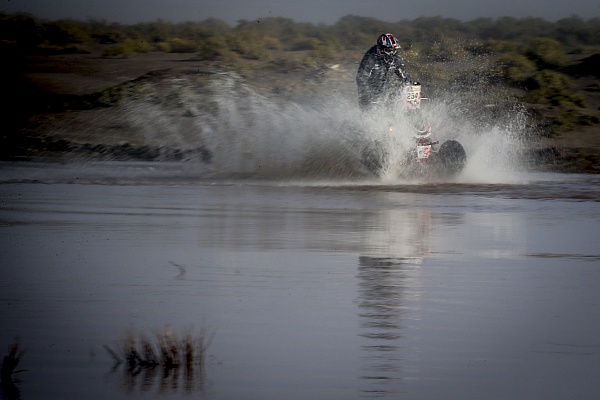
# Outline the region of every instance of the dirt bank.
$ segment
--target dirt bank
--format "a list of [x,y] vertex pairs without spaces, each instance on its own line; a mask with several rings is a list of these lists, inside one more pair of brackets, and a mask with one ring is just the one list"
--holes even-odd
[[[176,80],[183,76],[191,76],[201,84],[202,77],[214,74],[215,63],[203,61],[190,54],[146,53],[123,58],[107,58],[86,54],[78,54],[22,57],[7,67],[15,80],[5,82],[7,88],[3,108],[9,131],[1,135],[2,147],[0,154],[1,159],[61,158],[72,157],[102,159],[180,160],[195,159],[210,163],[211,153],[202,143],[184,146],[155,143],[129,127],[113,109],[125,92],[144,80],[158,84]],[[536,136],[524,151],[531,165],[541,169],[551,169],[570,172],[600,173],[600,127],[597,123],[574,128],[557,137],[547,138]],[[245,74],[248,80],[261,91],[292,99],[310,95],[315,86],[328,84],[317,79],[322,69],[312,70],[302,69],[281,71],[274,68],[264,69],[259,65],[249,63]],[[333,76],[347,87],[352,87],[355,67],[350,61],[347,65],[332,65],[325,67],[329,78]],[[588,90],[589,97],[587,107],[597,107],[600,102],[600,93],[592,92],[593,78],[578,73],[574,78],[581,90]],[[532,107],[533,113],[542,118],[551,116],[554,111],[551,107]],[[350,90],[347,95],[353,96],[354,92]]]

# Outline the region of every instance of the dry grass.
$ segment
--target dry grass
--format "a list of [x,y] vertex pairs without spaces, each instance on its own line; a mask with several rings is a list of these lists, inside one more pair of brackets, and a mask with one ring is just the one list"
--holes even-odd
[[206,351],[215,334],[202,329],[196,335],[191,331],[185,332],[180,338],[170,326],[166,326],[165,328],[155,333],[153,340],[148,339],[144,333],[135,334],[131,331],[126,331],[121,340],[117,342],[116,350],[107,345],[103,346],[115,363],[115,365],[126,364],[129,371],[161,367],[167,370],[183,367],[189,370],[196,366],[202,368],[205,361]]

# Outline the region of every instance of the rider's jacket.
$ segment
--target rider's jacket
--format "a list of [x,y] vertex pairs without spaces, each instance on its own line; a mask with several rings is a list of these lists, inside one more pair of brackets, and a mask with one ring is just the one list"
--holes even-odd
[[393,55],[385,54],[377,45],[373,45],[364,55],[357,72],[356,79],[358,90],[359,103],[361,107],[365,107],[393,93],[398,90],[398,86],[410,81],[405,65],[404,59],[397,53]]

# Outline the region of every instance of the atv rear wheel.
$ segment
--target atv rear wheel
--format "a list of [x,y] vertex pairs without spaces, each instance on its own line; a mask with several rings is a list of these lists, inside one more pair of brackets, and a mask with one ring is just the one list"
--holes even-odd
[[446,140],[440,147],[437,155],[443,168],[445,173],[449,175],[455,175],[461,172],[465,165],[467,160],[466,153],[462,145],[457,140]]

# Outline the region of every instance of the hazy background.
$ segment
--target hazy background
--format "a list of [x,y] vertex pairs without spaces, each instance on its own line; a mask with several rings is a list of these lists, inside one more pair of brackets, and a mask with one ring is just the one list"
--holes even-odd
[[440,16],[466,20],[482,17],[498,17],[502,16],[523,17],[533,16],[551,20],[556,20],[574,15],[587,19],[600,16],[600,2],[596,0],[527,0],[486,1],[476,0],[416,0],[307,0],[301,1],[255,0],[106,0],[1,0],[0,10],[11,13],[16,12],[29,12],[40,18],[53,19],[71,18],[80,19],[104,19],[111,22],[132,23],[161,19],[173,22],[202,20],[211,17],[221,19],[233,25],[240,19],[250,20],[266,17],[288,17],[300,22],[334,24],[340,17],[351,14],[372,17],[385,21],[394,22],[404,19],[412,19],[423,16]]

